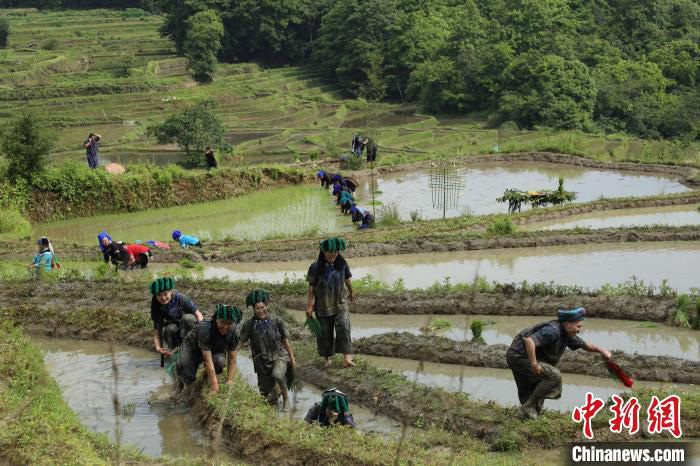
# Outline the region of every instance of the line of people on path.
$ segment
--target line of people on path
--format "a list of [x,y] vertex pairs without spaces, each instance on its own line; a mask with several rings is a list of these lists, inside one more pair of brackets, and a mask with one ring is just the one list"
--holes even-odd
[[332,194],[336,199],[336,205],[340,206],[342,215],[350,215],[353,224],[359,224],[357,229],[368,229],[375,227],[375,219],[373,214],[367,209],[358,206],[355,201],[354,194],[358,185],[357,181],[351,177],[345,177],[338,173],[333,173],[322,170],[317,171],[317,177],[322,187],[327,189],[332,187]]
[[[124,270],[138,266],[141,268],[146,268],[150,259],[154,254],[153,248],[166,249],[171,249],[168,243],[152,240],[147,241],[143,243],[139,242],[131,244],[127,244],[123,242],[113,241],[111,236],[105,232],[101,232],[98,236],[98,242],[104,258],[104,262]],[[172,239],[179,243],[180,247],[185,248],[193,246],[198,247],[202,247],[201,240],[195,236],[182,234],[181,230],[176,230],[172,232]]]
[[[204,365],[211,392],[216,393],[221,389],[217,377],[227,367],[225,385],[231,384],[235,376],[238,353],[245,343],[249,343],[260,394],[268,403],[275,404],[281,395],[283,401],[282,410],[289,411],[289,389],[295,377],[296,361],[286,324],[281,318],[270,314],[270,295],[266,290],[257,288],[249,292],[245,298],[245,307],[252,310],[252,316],[243,323],[243,310],[235,305],[217,304],[211,318],[207,318],[190,297],[175,290],[175,280],[170,277],[161,277],[150,283],[151,303],[151,319],[153,323],[153,340],[155,351],[174,360],[178,391],[188,390],[195,381],[198,367]],[[353,366],[348,303],[353,301],[351,273],[348,264],[340,253],[347,247],[343,239],[329,238],[320,243],[319,257],[310,265],[308,273],[307,319],[317,319],[321,330],[316,337],[318,354],[330,365],[334,354],[343,353],[343,367]],[[334,388],[323,392],[322,399],[309,410],[305,419],[325,426],[336,425],[356,426],[348,407],[348,396]]]

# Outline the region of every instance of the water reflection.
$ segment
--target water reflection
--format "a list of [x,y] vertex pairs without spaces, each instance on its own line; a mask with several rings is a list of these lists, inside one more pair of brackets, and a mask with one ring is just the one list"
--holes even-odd
[[[462,191],[457,208],[447,210],[447,217],[469,214],[478,215],[507,212],[507,205],[497,203],[495,199],[501,196],[505,190],[511,188],[526,191],[542,189],[557,189],[559,176],[565,179],[565,190],[577,192],[577,202],[586,202],[596,200],[602,197],[608,198],[644,196],[685,192],[690,190],[670,176],[652,175],[627,171],[604,170],[541,162],[517,162],[497,163],[482,163],[459,171],[463,177],[465,187]],[[378,191],[375,197],[385,205],[393,203],[397,204],[404,220],[409,219],[409,211],[419,210],[424,218],[437,218],[442,216],[442,210],[433,208],[431,192],[429,185],[429,171],[423,170],[414,172],[380,176],[375,181]],[[371,198],[370,180],[364,180],[359,189],[358,197],[366,201]]]

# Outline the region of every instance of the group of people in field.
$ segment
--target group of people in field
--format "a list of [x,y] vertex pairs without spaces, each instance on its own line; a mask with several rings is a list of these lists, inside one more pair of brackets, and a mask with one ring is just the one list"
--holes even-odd
[[[195,381],[198,368],[203,363],[211,392],[216,393],[221,389],[217,377],[227,367],[224,383],[231,384],[235,376],[238,353],[245,344],[249,344],[260,395],[269,403],[276,404],[281,396],[283,412],[289,410],[289,390],[295,376],[296,360],[286,323],[280,318],[270,314],[271,297],[267,291],[259,288],[251,290],[241,301],[245,305],[229,304],[218,304],[212,308],[209,319],[188,295],[175,290],[175,280],[171,277],[161,277],[150,283],[151,303],[151,318],[153,322],[153,342],[155,351],[174,360],[178,391],[187,390]],[[335,354],[342,354],[342,366],[354,367],[348,303],[353,302],[352,277],[348,263],[340,253],[346,249],[345,241],[339,238],[328,238],[320,243],[318,258],[310,265],[307,275],[308,288],[306,316],[318,322],[320,330],[316,335],[318,353],[329,366]],[[332,388],[323,392],[322,399],[309,410],[305,420],[327,426],[340,424],[354,427],[355,423],[348,406],[348,396],[336,389]],[[253,313],[247,320],[243,320],[243,308],[249,308]]]
[[317,171],[317,178],[323,188],[332,188],[332,194],[336,199],[336,204],[340,207],[342,215],[350,215],[353,224],[357,224],[359,229],[368,229],[375,227],[375,219],[373,214],[367,209],[358,205],[355,201],[354,194],[358,185],[357,181],[351,177],[346,177],[338,173],[334,173],[324,170]]

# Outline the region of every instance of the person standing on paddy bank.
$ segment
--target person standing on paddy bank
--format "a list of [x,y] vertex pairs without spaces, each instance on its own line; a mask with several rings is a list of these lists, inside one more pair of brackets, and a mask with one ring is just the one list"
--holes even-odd
[[86,149],[86,153],[88,164],[91,169],[94,169],[98,167],[99,143],[101,136],[95,133],[90,133],[88,138],[84,142],[84,146]]
[[336,353],[343,353],[343,365],[346,367],[355,366],[351,356],[352,352],[348,303],[353,301],[353,294],[350,269],[346,261],[340,254],[346,247],[345,241],[338,238],[332,237],[320,242],[320,252],[318,258],[309,268],[307,276],[308,287],[306,317],[311,318],[313,312],[321,325],[321,333],[317,338],[317,347],[319,355],[326,359],[326,365],[330,365],[330,358]]

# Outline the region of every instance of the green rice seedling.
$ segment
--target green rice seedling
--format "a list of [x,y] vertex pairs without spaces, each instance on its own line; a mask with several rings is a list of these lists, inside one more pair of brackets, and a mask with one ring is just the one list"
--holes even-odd
[[445,319],[436,318],[431,324],[432,328],[436,331],[444,331],[452,327],[452,323]]
[[401,219],[399,209],[397,204],[393,203],[382,207],[379,222],[380,226],[385,226],[396,225],[401,223]]
[[415,222],[420,221],[423,219],[419,210],[413,210],[409,212],[409,216],[410,216],[412,222]]
[[183,268],[190,269],[194,269],[198,271],[202,271],[204,268],[203,264],[195,262],[187,258],[183,258],[178,262]]
[[677,299],[676,309],[673,318],[673,325],[681,327],[689,327],[689,319],[688,315],[690,304],[690,297],[686,294],[680,294]]
[[516,231],[516,227],[511,218],[509,217],[502,217],[497,219],[487,227],[487,233],[494,236],[511,234]]
[[472,343],[485,344],[485,341],[482,336],[483,328],[485,327],[485,323],[479,319],[471,321],[470,327],[472,334]]

